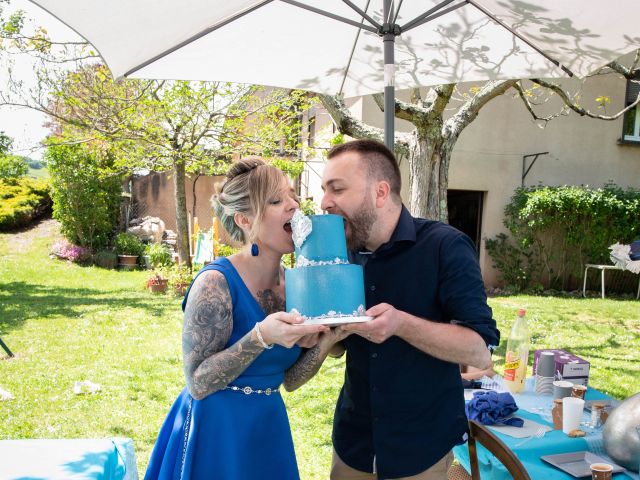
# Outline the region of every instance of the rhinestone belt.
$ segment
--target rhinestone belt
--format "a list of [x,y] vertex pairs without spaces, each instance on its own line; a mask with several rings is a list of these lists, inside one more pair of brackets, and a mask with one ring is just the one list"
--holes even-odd
[[265,389],[255,389],[249,386],[240,387],[234,385],[225,387],[226,390],[231,390],[243,393],[247,395],[254,394],[260,394],[269,395],[279,393],[279,387],[273,388],[269,387]]

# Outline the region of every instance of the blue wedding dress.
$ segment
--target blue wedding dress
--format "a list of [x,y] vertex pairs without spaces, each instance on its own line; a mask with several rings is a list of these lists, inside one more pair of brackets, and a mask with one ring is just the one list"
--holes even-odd
[[[280,393],[245,393],[241,390],[223,389],[200,400],[193,399],[185,387],[174,403],[161,429],[150,459],[144,480],[176,480],[180,479],[215,480],[299,479],[293,444],[286,409]],[[224,274],[230,290],[233,306],[233,328],[231,336],[225,348],[235,343],[254,327],[255,323],[264,319],[265,314],[229,260],[222,258],[208,265],[201,271],[216,270]],[[282,383],[285,371],[296,361],[301,349],[296,346],[290,349],[276,345],[271,349],[265,350],[230,386],[258,389],[276,388]]]

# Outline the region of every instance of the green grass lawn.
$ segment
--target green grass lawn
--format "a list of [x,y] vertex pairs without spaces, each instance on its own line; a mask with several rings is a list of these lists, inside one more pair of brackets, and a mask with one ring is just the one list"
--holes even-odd
[[[180,299],[170,296],[154,296],[143,289],[146,272],[119,272],[79,266],[48,258],[48,248],[58,235],[55,222],[45,221],[37,229],[14,235],[0,234],[0,335],[17,356],[9,360],[0,353],[0,387],[12,393],[16,399],[0,403],[0,439],[35,438],[92,438],[124,436],[134,439],[139,469],[142,476],[159,428],[174,398],[183,387],[180,344],[181,313]],[[509,296],[489,299],[505,340],[518,307],[527,309],[532,333],[532,348],[564,348],[592,362],[590,385],[622,400],[640,390],[640,301],[630,300]],[[326,479],[331,457],[331,423],[334,405],[343,378],[343,360],[328,360],[318,375],[298,391],[284,395],[288,408],[302,479]],[[89,380],[102,386],[96,395],[74,395],[73,386],[77,380]],[[499,372],[503,361],[504,346],[503,342],[494,357]]]
[[46,179],[50,178],[50,174],[47,167],[43,167],[39,169],[35,169],[30,167],[29,169],[28,176],[31,177],[39,179]]

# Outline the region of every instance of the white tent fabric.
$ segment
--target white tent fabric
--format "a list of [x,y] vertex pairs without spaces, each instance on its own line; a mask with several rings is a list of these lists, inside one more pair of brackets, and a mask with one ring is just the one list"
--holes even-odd
[[[190,0],[183,2],[168,0],[33,0],[92,43],[116,77],[201,80],[216,80],[294,88],[326,93],[342,93],[348,97],[380,92],[384,89],[383,43],[381,37],[376,34],[299,7],[293,1],[271,0]],[[607,3],[591,0],[458,0],[463,6],[403,33],[395,41],[395,88],[401,89],[462,81],[477,81],[495,79],[567,76],[561,69],[485,14],[490,12],[532,44],[579,76],[584,76],[612,60],[639,47],[637,0],[619,0]],[[345,0],[301,0],[300,2],[360,23],[364,20]],[[439,0],[401,1],[397,23],[402,26],[443,1]],[[382,24],[382,0],[352,0],[363,11]],[[237,19],[238,12],[248,12]]]

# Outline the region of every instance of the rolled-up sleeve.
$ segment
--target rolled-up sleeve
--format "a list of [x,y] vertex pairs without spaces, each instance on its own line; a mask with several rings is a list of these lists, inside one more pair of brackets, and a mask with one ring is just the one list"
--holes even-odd
[[472,329],[480,335],[491,350],[498,346],[500,339],[500,334],[488,303],[474,245],[468,237],[461,233],[455,233],[440,244],[440,254],[439,287],[438,296],[441,303],[444,316],[450,322]]

